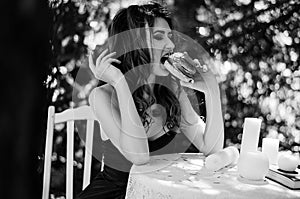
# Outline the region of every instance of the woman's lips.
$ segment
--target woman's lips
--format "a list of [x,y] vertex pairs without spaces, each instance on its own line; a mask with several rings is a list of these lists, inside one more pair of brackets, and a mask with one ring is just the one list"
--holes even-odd
[[160,60],[161,64],[162,64],[166,63],[165,62],[168,58],[168,56],[163,56],[163,58],[162,56]]

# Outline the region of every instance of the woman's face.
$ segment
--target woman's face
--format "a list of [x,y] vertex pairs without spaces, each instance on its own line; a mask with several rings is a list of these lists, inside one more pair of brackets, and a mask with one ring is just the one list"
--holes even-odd
[[156,18],[155,21],[154,26],[151,30],[152,38],[151,40],[148,36],[148,43],[150,39],[150,43],[152,50],[152,74],[159,76],[167,76],[169,73],[164,66],[162,62],[166,60],[163,57],[169,56],[167,55],[174,51],[173,50],[175,46],[171,39],[172,35],[172,32],[168,23],[165,19],[161,18]]

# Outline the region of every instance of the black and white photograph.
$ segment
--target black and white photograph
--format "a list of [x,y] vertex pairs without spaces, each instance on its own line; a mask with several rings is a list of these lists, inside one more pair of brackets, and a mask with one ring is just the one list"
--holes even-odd
[[3,0],[1,13],[2,23],[0,38],[2,78],[0,83],[2,92],[1,99],[2,109],[0,113],[1,167],[0,182],[1,198],[18,199],[225,199],[300,199],[300,2],[296,0],[66,0]]

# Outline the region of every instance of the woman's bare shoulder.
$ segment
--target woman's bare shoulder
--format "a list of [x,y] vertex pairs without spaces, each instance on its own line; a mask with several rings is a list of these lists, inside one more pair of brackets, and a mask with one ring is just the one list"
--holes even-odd
[[101,99],[98,99],[100,98],[104,101],[108,102],[112,102],[115,106],[117,100],[116,99],[116,95],[114,93],[114,89],[111,85],[107,84],[104,84],[104,85],[94,88],[91,92],[89,97],[91,102],[91,96],[96,97],[98,98],[97,101]]

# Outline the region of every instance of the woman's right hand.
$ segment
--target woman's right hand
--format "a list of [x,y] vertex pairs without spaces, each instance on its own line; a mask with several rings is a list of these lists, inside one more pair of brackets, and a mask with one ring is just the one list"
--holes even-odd
[[108,49],[106,49],[100,54],[96,60],[96,64],[94,64],[92,56],[92,54],[89,55],[89,66],[94,75],[97,79],[108,83],[114,86],[123,76],[122,72],[119,69],[112,65],[113,62],[120,64],[122,62],[117,59],[113,58],[112,58],[116,53],[117,52],[113,52],[108,54],[107,55]]

